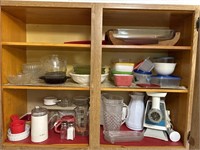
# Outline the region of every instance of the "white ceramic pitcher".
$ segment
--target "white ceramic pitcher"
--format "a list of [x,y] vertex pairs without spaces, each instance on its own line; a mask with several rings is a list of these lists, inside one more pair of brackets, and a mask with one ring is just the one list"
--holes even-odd
[[136,130],[142,130],[143,128],[143,124],[144,108],[144,93],[136,92],[132,95],[130,94],[131,99],[129,105],[128,104],[129,109],[129,113],[127,118],[126,121],[126,125],[129,129]]

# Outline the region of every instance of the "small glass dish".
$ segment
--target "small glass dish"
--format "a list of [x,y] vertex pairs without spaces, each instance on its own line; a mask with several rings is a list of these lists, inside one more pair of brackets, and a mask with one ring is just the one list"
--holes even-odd
[[7,79],[9,83],[14,84],[20,85],[29,84],[31,80],[31,75],[29,74],[20,74],[16,75],[9,75]]

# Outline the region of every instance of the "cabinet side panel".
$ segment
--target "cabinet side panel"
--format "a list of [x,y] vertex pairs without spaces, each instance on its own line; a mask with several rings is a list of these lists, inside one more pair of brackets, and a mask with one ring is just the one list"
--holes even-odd
[[[198,29],[198,42],[197,59],[196,72],[195,76],[195,80],[194,95],[193,109],[192,116],[191,132],[190,143],[190,150],[193,150],[200,149],[200,128],[199,130],[200,124],[200,108],[199,110],[200,105],[199,101],[200,95],[200,82],[199,78],[200,72],[200,29]],[[200,6],[199,9],[200,11]]]
[[181,33],[180,39],[179,40],[177,44],[175,45],[183,45],[185,46],[192,45],[192,27],[191,29],[193,22],[194,24],[193,20],[194,18],[193,14],[191,14],[185,15],[184,19],[182,18],[184,17],[179,14],[172,14],[171,17],[170,21],[170,25],[171,29],[175,29],[174,30]]
[[170,117],[173,127],[174,130],[178,131],[181,135],[182,142],[184,143],[184,140],[187,135],[187,126],[186,121],[188,120],[187,115],[189,113],[187,108],[189,104],[188,98],[188,94],[180,94],[174,93],[176,94],[170,93],[168,93],[166,99],[166,104],[167,110],[170,110]]
[[11,42],[25,42],[26,40],[26,25],[22,22],[16,18],[15,18],[12,16],[4,12],[0,13],[2,14],[2,20],[1,24],[2,22],[1,28],[2,26],[2,41]]
[[7,80],[7,79],[9,75],[14,75],[19,74],[22,70],[22,64],[26,62],[26,51],[22,49],[20,49],[7,47],[2,49],[2,82],[3,84],[8,83]]
[[3,139],[4,141],[7,137],[7,131],[9,127],[10,120],[10,116],[14,114],[16,114],[20,116],[26,113],[27,108],[26,97],[27,97],[26,90],[3,90],[2,99],[3,117]]

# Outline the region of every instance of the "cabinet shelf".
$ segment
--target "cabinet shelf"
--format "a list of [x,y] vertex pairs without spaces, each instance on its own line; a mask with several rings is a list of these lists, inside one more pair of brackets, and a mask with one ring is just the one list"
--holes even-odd
[[[109,143],[109,142],[104,139],[103,131],[103,127],[101,127],[101,131],[100,138],[101,142],[100,142],[102,147],[109,148],[107,147],[118,148],[122,147],[125,148],[123,147],[130,148],[134,148],[136,146],[169,146],[171,147],[176,146],[174,147],[178,149],[178,148],[183,147],[183,143],[181,141],[177,142],[165,141],[159,140],[154,138],[144,137],[144,139],[140,141],[130,142],[117,142],[114,144]],[[121,130],[128,131],[130,130],[124,125],[122,125]]]
[[4,89],[20,89],[35,90],[78,90],[87,91],[89,90],[89,86],[85,85],[81,85],[81,86],[75,83],[64,83],[66,84],[53,85],[41,84],[35,85],[37,84],[33,85],[18,85],[6,84],[1,87]]
[[89,144],[89,137],[87,136],[82,136],[76,135],[75,139],[73,141],[69,140],[62,140],[60,139],[60,135],[56,133],[52,130],[49,130],[49,136],[48,140],[44,141],[39,144],[31,142],[31,138],[30,134],[29,137],[23,140],[19,141],[11,142],[7,139],[3,144],[5,146],[16,146],[16,143],[19,146],[24,147],[28,146],[29,147],[35,147],[37,144],[37,147],[41,147],[61,148],[87,148]]
[[130,91],[135,92],[163,92],[178,93],[188,93],[188,89],[183,86],[181,86],[177,88],[142,88],[137,86],[133,84],[129,87],[119,87],[115,86],[112,82],[108,81],[106,82],[104,82],[101,87],[101,91],[123,91],[132,92]]
[[48,43],[44,43],[28,42],[2,42],[2,46],[7,46],[19,48],[25,49],[30,47],[41,48],[58,48],[56,49],[60,48],[58,49],[65,48],[85,48],[89,49],[90,48],[90,44],[64,44]]
[[135,49],[140,50],[140,52],[144,50],[144,51],[146,50],[150,51],[148,50],[164,51],[166,50],[171,51],[190,51],[192,49],[191,46],[168,46],[152,45],[102,45],[103,50],[107,51],[110,50],[108,51],[113,50],[114,52],[117,48],[117,50],[120,49],[130,50]]
[[[168,46],[150,45],[102,45],[103,50],[108,50],[115,49],[113,50],[120,49],[131,49],[148,50],[156,50],[163,51],[161,50],[178,51],[190,51],[192,49],[191,46]],[[2,46],[6,46],[22,48],[34,47],[45,48],[45,47],[48,48],[90,48],[90,44],[74,44],[68,43],[70,44],[63,44],[49,43],[45,43],[27,42],[2,42]]]

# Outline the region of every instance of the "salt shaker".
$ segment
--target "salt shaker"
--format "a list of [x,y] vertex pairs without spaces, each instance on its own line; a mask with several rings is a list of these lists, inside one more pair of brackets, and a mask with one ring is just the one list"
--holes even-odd
[[68,124],[67,135],[67,140],[74,140],[75,136],[75,130],[74,123],[73,122],[69,122]]
[[66,123],[65,121],[61,123],[60,135],[60,139],[66,139],[67,135],[67,128],[68,130],[67,121]]

